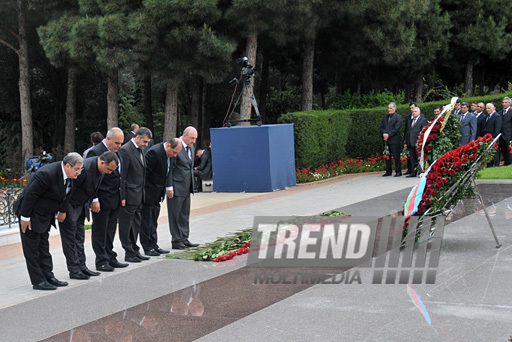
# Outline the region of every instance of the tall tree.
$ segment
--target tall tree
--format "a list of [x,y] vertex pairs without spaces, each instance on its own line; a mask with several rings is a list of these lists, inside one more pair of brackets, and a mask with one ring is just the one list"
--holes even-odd
[[153,57],[153,62],[167,79],[166,90],[165,110],[164,139],[167,140],[177,135],[178,99],[178,90],[184,75],[184,71],[189,70],[194,74],[202,76],[208,81],[212,81],[222,76],[218,66],[228,63],[230,56],[234,49],[234,44],[225,38],[218,36],[209,25],[219,19],[221,14],[217,6],[217,0],[178,0],[171,2],[163,2],[159,0],[145,0],[144,4],[147,21],[143,20],[145,13],[141,14],[140,25],[152,24],[158,33],[153,39],[152,43],[146,45]]
[[[246,42],[245,54],[248,59],[248,63],[254,67],[256,64],[256,59],[259,35],[271,31],[277,41],[280,34],[282,39],[288,29],[287,13],[295,6],[295,1],[289,0],[277,0],[273,1],[261,0],[232,0],[231,6],[226,13],[226,18],[237,26],[239,31]],[[250,98],[253,93],[254,83],[254,76],[250,81],[250,90],[244,87],[240,109],[240,119],[245,120],[250,119],[252,106]]]
[[453,38],[453,49],[457,51],[457,60],[465,65],[464,80],[464,91],[467,96],[473,96],[474,85],[473,84],[474,68],[479,65],[482,60],[497,61],[505,59],[512,48],[510,42],[512,38],[511,27],[509,23],[512,15],[512,7],[509,0],[473,0],[469,1],[457,0],[443,0],[442,5],[446,10],[450,12],[453,20],[453,26],[452,30]]
[[0,44],[4,45],[18,55],[19,69],[19,84],[20,104],[22,143],[22,156],[25,161],[29,159],[33,154],[33,145],[34,147],[32,112],[31,103],[30,80],[29,54],[27,21],[28,9],[28,0],[17,0],[14,2],[11,0],[5,2],[4,5],[8,5],[3,10],[14,8],[17,14],[17,23],[13,23],[12,27],[0,22],[0,27],[4,33],[9,37],[5,39],[0,36]]

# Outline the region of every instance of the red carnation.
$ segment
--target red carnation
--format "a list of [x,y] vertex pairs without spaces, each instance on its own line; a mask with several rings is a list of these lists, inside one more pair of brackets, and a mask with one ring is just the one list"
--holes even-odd
[[476,154],[472,154],[468,157],[471,159],[477,159],[478,156]]
[[432,196],[436,196],[437,195],[437,191],[433,190],[430,192],[432,192]]
[[452,169],[451,168],[448,172],[450,176],[453,176],[455,174],[455,170]]
[[461,168],[462,167],[462,163],[460,162],[456,163],[455,163],[454,167],[455,165],[455,168]]

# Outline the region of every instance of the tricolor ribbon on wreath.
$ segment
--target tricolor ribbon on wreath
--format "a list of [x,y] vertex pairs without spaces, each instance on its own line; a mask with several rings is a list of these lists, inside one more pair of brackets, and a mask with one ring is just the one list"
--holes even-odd
[[[419,162],[422,170],[423,170],[425,165],[424,151],[425,145],[426,147],[427,140],[433,128],[436,124],[440,117],[441,118],[445,113],[453,111],[454,104],[455,104],[458,98],[459,97],[452,97],[450,104],[446,105],[442,112],[434,119],[434,121],[425,132],[424,135]],[[446,117],[444,122],[443,125],[443,129],[446,124],[448,117]]]

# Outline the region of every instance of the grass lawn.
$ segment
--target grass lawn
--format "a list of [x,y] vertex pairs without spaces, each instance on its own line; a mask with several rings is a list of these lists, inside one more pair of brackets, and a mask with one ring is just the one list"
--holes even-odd
[[512,179],[512,165],[508,165],[510,166],[493,167],[484,169],[479,172],[477,179]]

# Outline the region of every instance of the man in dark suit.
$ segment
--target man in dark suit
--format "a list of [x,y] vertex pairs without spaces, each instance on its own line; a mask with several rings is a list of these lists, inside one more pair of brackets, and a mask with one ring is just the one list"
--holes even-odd
[[169,251],[161,249],[158,244],[157,228],[158,226],[158,219],[160,212],[160,203],[164,198],[167,193],[168,198],[172,195],[170,189],[172,182],[172,176],[171,172],[172,166],[175,162],[175,158],[182,148],[182,142],[177,138],[173,138],[169,142],[165,142],[152,146],[145,155],[146,163],[146,176],[144,198],[144,203],[141,214],[142,218],[140,238],[140,241],[146,255],[153,256],[169,253]]
[[462,103],[463,102],[459,99],[457,99],[454,105],[454,108],[453,113],[457,115],[461,115],[462,111],[461,109]]
[[[488,103],[486,106],[486,110],[488,114],[482,129],[482,135],[484,136],[490,133],[495,139],[501,131],[502,121],[502,117],[495,111],[496,107],[493,103]],[[497,150],[494,155],[494,159],[487,164],[488,167],[499,166],[499,153]]]
[[389,159],[386,159],[386,173],[382,176],[391,176],[392,172],[391,157],[394,157],[395,161],[395,177],[402,176],[401,169],[400,151],[401,151],[400,131],[402,123],[402,117],[396,113],[396,104],[392,102],[388,105],[388,114],[383,117],[381,125],[381,133],[384,141],[387,145],[389,149],[390,154]]
[[511,101],[509,97],[505,97],[502,101],[503,109],[499,113],[502,118],[502,125],[501,132],[502,134],[499,141],[500,154],[503,155],[504,165],[510,165],[512,162],[512,157],[510,153],[510,142],[512,139],[512,108],[510,108]]
[[204,149],[200,151],[199,160],[199,164],[198,166],[194,168],[194,176],[199,178],[202,180],[208,180],[212,178],[212,172],[211,151],[208,149]]
[[69,200],[72,194],[72,181],[80,175],[84,159],[77,153],[73,152],[66,155],[62,162],[55,162],[41,167],[35,174],[14,205],[14,211],[19,218],[22,246],[30,279],[34,289],[45,290],[54,290],[58,287],[67,285],[69,283],[57,280],[52,272],[53,268],[52,257],[49,250],[49,231],[52,225],[55,226],[55,218],[59,223],[65,220]]
[[408,130],[408,134],[404,138],[406,146],[409,151],[411,163],[411,173],[407,177],[417,177],[417,171],[418,153],[416,147],[419,135],[422,130],[427,124],[427,119],[420,116],[420,108],[416,107],[413,110],[413,119],[411,122],[411,126]]
[[113,152],[108,151],[96,158],[90,158],[84,161],[83,169],[81,174],[74,183],[72,196],[71,196],[65,221],[59,223],[62,246],[71,280],[72,279],[89,279],[90,276],[97,276],[101,273],[92,271],[86,267],[86,259],[84,249],[84,220],[89,217],[89,203],[96,194],[104,174],[109,174],[117,168],[119,162],[117,155]]
[[188,247],[195,247],[199,245],[190,242],[189,239],[190,194],[193,193],[194,185],[193,166],[194,148],[193,146],[197,138],[197,131],[194,127],[190,126],[185,129],[183,134],[180,138],[183,147],[176,157],[176,162],[173,163],[171,171],[172,175],[171,180],[170,195],[167,200],[167,205],[170,231],[172,236],[172,249],[184,249]]
[[484,112],[485,106],[486,105],[482,102],[478,102],[480,103],[477,103],[477,109],[475,115],[477,119],[477,138],[480,137],[484,136],[485,134],[481,133],[483,132],[483,127],[486,121],[486,117],[487,117]]
[[[404,140],[409,134],[409,130],[411,126],[411,123],[413,119],[413,109],[417,107],[416,103],[411,103],[410,102],[409,107],[411,114],[406,116],[404,130]],[[411,164],[411,160],[410,157],[407,161],[407,170],[404,175],[409,175],[413,170]],[[407,148],[407,144],[404,142],[404,147]]]
[[467,144],[471,141],[476,139],[477,133],[477,120],[474,114],[469,112],[469,104],[464,101],[461,105],[461,113],[460,118],[461,122],[461,126],[460,130],[461,136],[459,140],[461,146]]
[[145,127],[141,127],[137,131],[135,136],[120,149],[120,153],[122,166],[121,175],[121,208],[119,214],[119,235],[125,254],[125,261],[132,262],[140,262],[144,260],[150,259],[140,254],[140,248],[137,244],[137,240],[140,232],[141,218],[141,212],[144,198],[145,164],[144,155],[142,149],[147,146],[152,137],[151,131]]
[[[129,264],[118,262],[116,253],[113,249],[113,243],[115,235],[119,210],[121,205],[120,196],[120,169],[122,169],[122,160],[119,160],[119,165],[117,169],[110,174],[104,175],[99,187],[96,198],[94,198],[91,204],[91,208],[93,220],[92,227],[92,244],[96,257],[95,264],[98,271],[110,272],[117,268],[125,267]],[[88,154],[88,158],[102,155],[104,152],[109,151],[116,153],[119,158],[117,153],[123,142],[124,135],[121,129],[117,127],[113,127],[108,131],[105,139],[90,150]]]
[[130,132],[128,132],[124,138],[124,140],[123,144],[125,144],[133,138],[135,137],[136,133],[139,128],[139,125],[135,123],[133,123],[130,127]]

